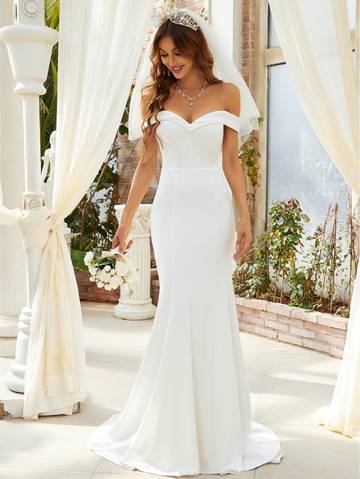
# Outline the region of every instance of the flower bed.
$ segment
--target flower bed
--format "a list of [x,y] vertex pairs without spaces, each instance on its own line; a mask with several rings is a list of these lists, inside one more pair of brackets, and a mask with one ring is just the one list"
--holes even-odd
[[266,337],[276,340],[319,351],[329,354],[336,357],[342,358],[347,329],[348,319],[343,317],[315,311],[311,311],[301,308],[259,299],[250,299],[237,296],[236,300],[240,330]]

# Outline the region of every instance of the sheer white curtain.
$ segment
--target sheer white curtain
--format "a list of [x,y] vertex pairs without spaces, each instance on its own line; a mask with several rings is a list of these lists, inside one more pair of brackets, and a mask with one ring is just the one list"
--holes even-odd
[[[355,55],[352,51],[351,37],[348,18],[347,2],[343,0],[276,0],[268,0],[281,47],[303,108],[311,125],[337,168],[356,195],[360,196],[359,110],[359,9],[356,18]],[[350,315],[344,354],[332,399],[331,404],[316,411],[317,421],[332,430],[353,437],[360,433],[360,266],[357,272],[350,309]]]
[[105,158],[120,123],[145,39],[153,5],[153,0],[61,0],[59,42],[59,60],[56,158],[53,202],[52,209],[23,214],[18,210],[7,210],[3,205],[0,209],[0,222],[10,225],[18,222],[25,236],[26,247],[35,242],[43,247],[38,283],[34,301],[27,369],[25,379],[24,410],[23,418],[38,419],[38,414],[46,412],[72,414],[72,405],[86,397],[85,352],[83,338],[80,302],[73,268],[62,230],[61,222],[77,205],[89,187]]

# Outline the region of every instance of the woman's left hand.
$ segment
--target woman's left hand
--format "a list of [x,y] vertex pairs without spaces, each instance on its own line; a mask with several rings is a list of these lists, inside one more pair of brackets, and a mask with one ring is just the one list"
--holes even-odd
[[239,261],[244,254],[248,251],[253,240],[251,228],[251,224],[249,220],[240,220],[237,224],[237,234],[236,247],[236,251],[233,257],[235,261]]

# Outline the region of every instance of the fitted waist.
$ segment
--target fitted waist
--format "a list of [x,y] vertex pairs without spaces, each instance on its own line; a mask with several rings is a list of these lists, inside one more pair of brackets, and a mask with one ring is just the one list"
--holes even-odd
[[199,169],[222,169],[222,165],[208,166],[182,166],[178,167],[172,166],[167,166],[163,165],[162,168],[162,170],[180,170]]

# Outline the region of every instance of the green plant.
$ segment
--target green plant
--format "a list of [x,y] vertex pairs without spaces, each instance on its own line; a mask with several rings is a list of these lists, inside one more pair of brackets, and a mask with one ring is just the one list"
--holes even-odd
[[257,236],[257,239],[244,258],[242,263],[237,265],[233,276],[235,293],[241,296],[250,297],[263,297],[269,289],[270,281],[268,265],[268,248],[267,233],[265,232]]
[[[338,211],[339,207],[336,203],[333,208],[329,207],[323,225],[317,227],[314,233],[306,238],[310,242],[310,248],[307,257],[307,265],[306,270],[307,276],[319,289],[319,298],[316,304],[317,309],[323,306],[324,303],[328,303],[327,306],[329,312],[333,312],[334,307],[335,289],[335,283],[337,278],[345,272],[346,262],[350,256],[350,251],[346,251],[342,243],[343,235],[339,234],[338,219]],[[328,232],[328,227],[332,217],[332,223]],[[345,280],[341,280],[342,285]]]
[[311,278],[307,275],[306,271],[292,267],[289,272],[287,276],[287,283],[290,287],[289,300],[289,305],[310,309],[313,307],[314,303],[317,299],[315,292],[315,284]]
[[[68,225],[76,235],[72,241],[72,246],[75,250],[82,251],[86,251],[97,248],[108,249],[111,244],[111,240],[117,228],[117,220],[115,214],[114,207],[117,202],[117,182],[118,178],[117,163],[117,148],[114,140],[113,145],[108,154],[107,160],[103,164],[91,186],[83,197],[79,204],[65,220]],[[105,211],[105,215],[104,219],[100,219],[101,213],[101,207]]]
[[79,251],[72,248],[71,249],[71,258],[74,268],[84,272],[88,273],[88,269],[84,262],[84,258],[86,253],[85,251]]
[[[242,164],[246,165],[246,172],[252,186],[256,188],[259,184],[260,177],[259,172],[260,167],[259,160],[261,156],[258,150],[258,144],[257,133],[254,131],[250,133],[250,134],[246,142],[243,143],[239,151],[239,158]],[[263,120],[260,116],[259,123]]]
[[[255,209],[256,189],[259,185],[261,176],[260,175],[260,160],[261,156],[258,150],[258,133],[254,131],[250,133],[250,134],[247,140],[242,145],[239,151],[238,156],[241,165],[242,165],[247,181],[247,200],[249,208],[251,223],[254,224],[256,214]],[[258,122],[262,121],[261,116]]]
[[[268,224],[264,232],[257,236],[256,240],[234,272],[233,278],[234,290],[239,296],[279,301],[287,301],[290,305],[347,316],[349,312],[349,306],[339,301],[335,301],[335,279],[341,277],[341,284],[345,283],[344,277],[349,269],[347,286],[350,292],[359,260],[356,246],[359,233],[359,226],[353,217],[351,201],[349,199],[349,212],[345,226],[338,226],[337,204],[332,210],[330,205],[323,225],[318,226],[313,234],[306,237],[309,244],[305,253],[302,241],[304,223],[309,221],[296,200],[292,199],[287,202],[276,202],[270,207]],[[270,278],[269,271],[271,266],[275,272],[275,279]],[[302,255],[302,262],[298,261],[300,251]],[[280,278],[281,283],[279,288],[278,283]],[[284,290],[286,285],[289,291]]]
[[[46,149],[50,146],[49,141],[50,135],[56,128],[57,93],[58,75],[58,44],[56,43],[53,48],[50,60],[50,63],[48,75],[44,85],[46,93],[39,98],[40,112],[40,129],[41,155],[43,155]],[[47,27],[57,30],[59,30],[59,22],[60,4],[59,0],[45,0],[45,23]]]
[[278,286],[278,281],[281,280],[280,291],[280,302],[282,302],[283,296],[284,283],[295,264],[298,247],[302,246],[301,240],[304,229],[304,223],[309,222],[309,218],[302,210],[298,200],[294,199],[286,201],[278,201],[273,203],[269,211],[268,233],[269,264],[275,272],[274,289],[274,301],[276,297]]

